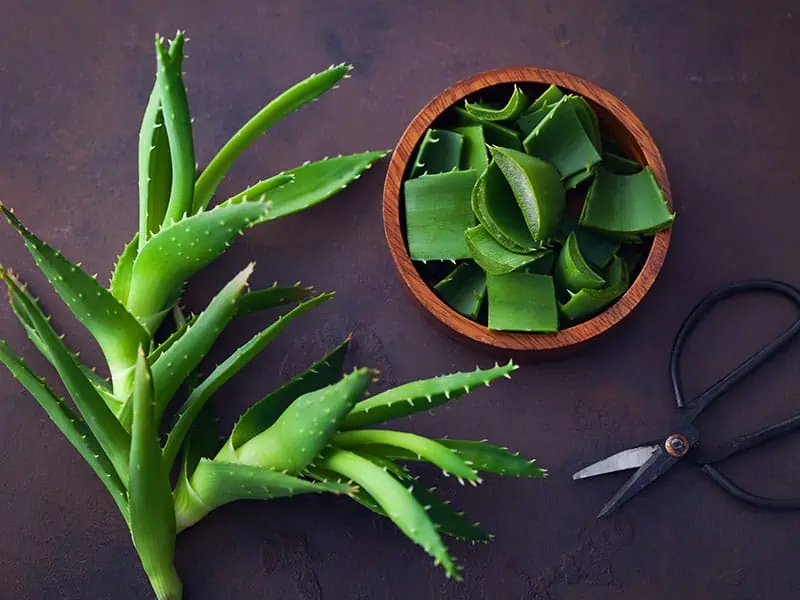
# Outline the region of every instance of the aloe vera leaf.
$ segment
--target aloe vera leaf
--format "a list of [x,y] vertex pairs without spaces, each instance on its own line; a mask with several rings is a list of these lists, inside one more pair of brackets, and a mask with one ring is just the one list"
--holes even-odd
[[115,390],[127,389],[128,369],[134,364],[138,347],[148,343],[150,337],[137,321],[113,295],[93,278],[69,261],[60,253],[38,238],[23,225],[12,212],[0,203],[0,210],[22,237],[35,262],[76,317],[90,332],[98,342],[108,363]]
[[197,366],[207,353],[221,332],[234,317],[238,307],[238,301],[255,266],[251,263],[228,283],[210,302],[206,308],[180,338],[173,343],[155,362],[152,366],[155,394],[156,419],[160,420],[165,408],[185,379]]
[[606,268],[614,258],[620,247],[620,242],[618,239],[610,238],[594,231],[578,226],[574,231],[580,252],[590,264],[601,269]]
[[523,145],[526,152],[541,159],[556,168],[563,180],[574,174],[585,170],[599,162],[601,158],[590,137],[586,132],[580,119],[576,113],[574,103],[570,102],[570,97],[563,97],[524,140]]
[[[157,62],[157,72],[156,83],[160,99],[164,125],[167,134],[172,170],[169,201],[163,223],[167,224],[178,221],[192,213],[196,163],[190,114],[186,92],[183,82],[181,70],[181,61],[171,59],[160,38],[155,39]],[[140,244],[147,242],[143,240]]]
[[470,254],[464,236],[465,230],[473,225],[475,219],[470,204],[471,193],[478,175],[476,171],[470,170],[427,175],[404,181],[406,228],[410,257],[415,260],[455,260],[469,258]]
[[564,215],[566,204],[565,193],[557,171],[550,165],[541,159],[513,150],[491,146],[490,151],[496,164],[505,177],[512,191],[534,241],[540,243],[546,242],[557,229]]
[[224,361],[191,392],[181,409],[174,425],[169,434],[163,450],[164,461],[171,468],[188,431],[199,413],[214,393],[253,359],[295,318],[332,297],[332,294],[322,294],[297,306],[293,310],[278,318],[275,322],[252,338]]
[[441,468],[447,474],[451,474],[459,478],[474,482],[479,480],[477,472],[468,465],[452,451],[440,444],[422,436],[410,433],[387,430],[359,429],[337,433],[331,438],[330,443],[336,447],[357,450],[360,446],[376,444],[396,446],[415,453]]
[[126,304],[129,291],[134,262],[138,253],[139,245],[139,234],[137,233],[134,237],[125,247],[122,252],[118,257],[112,273],[109,289],[114,296],[122,305]]
[[423,507],[413,496],[404,485],[387,472],[367,459],[345,450],[328,450],[317,463],[321,467],[341,474],[353,480],[370,494],[394,523],[413,541],[421,546],[427,553],[433,557],[437,565],[441,564],[449,577],[461,579],[457,569],[431,520]]
[[194,207],[195,212],[203,210],[208,206],[218,186],[238,157],[257,139],[282,118],[317,98],[330,89],[335,87],[341,79],[346,77],[352,66],[341,63],[317,74],[312,75],[283,92],[264,107],[245,124],[232,137],[211,160],[196,181],[194,193],[195,198]]
[[558,330],[558,313],[552,276],[518,272],[501,275],[487,275],[488,307],[488,328],[494,330],[545,332],[553,332]]
[[463,147],[461,156],[460,169],[465,170],[475,169],[479,174],[484,171],[489,162],[485,139],[482,126],[478,125],[472,125],[454,128],[453,131],[463,136]]
[[[306,474],[319,481],[325,483],[352,484],[352,481],[341,475],[325,469],[309,466],[306,470]],[[387,516],[378,503],[365,491],[361,488],[353,488],[356,490],[349,496],[355,501],[372,511],[382,516]]]
[[642,166],[637,162],[620,155],[606,151],[603,156],[602,164],[605,169],[613,173],[624,175],[630,175],[638,173],[642,170]]
[[437,407],[481,385],[488,385],[493,381],[501,377],[510,378],[510,373],[519,368],[509,360],[508,364],[484,370],[478,368],[471,372],[459,372],[429,379],[410,382],[377,394],[356,404],[341,425],[339,430],[350,430],[374,425]]
[[552,252],[548,250],[540,250],[525,254],[521,254],[510,251],[495,240],[482,225],[478,225],[465,231],[467,243],[473,258],[480,267],[487,273],[496,275],[509,273],[526,267]]
[[65,437],[84,459],[108,490],[126,522],[129,518],[127,497],[124,484],[120,479],[113,465],[92,432],[78,415],[44,383],[44,379],[38,376],[24,363],[23,359],[10,348],[5,341],[0,340],[0,360],[25,389],[30,393]]
[[130,450],[129,501],[131,535],[145,571],[159,598],[179,598],[182,586],[174,567],[176,529],[175,514],[168,471],[162,459],[158,438],[158,429],[154,415],[153,382],[144,352],[140,350],[135,369],[133,393],[133,418]]
[[663,193],[649,166],[638,173],[631,175],[619,175],[602,168],[598,169],[597,175],[588,193],[579,220],[582,226],[614,236],[633,234],[649,235],[670,227],[676,215],[668,207]]
[[313,294],[313,287],[307,287],[296,284],[292,286],[278,286],[276,282],[273,286],[259,290],[249,291],[243,294],[239,302],[239,309],[237,313],[237,317],[243,317],[264,310],[295,302],[299,302],[307,299]]
[[512,129],[494,122],[486,121],[480,119],[474,116],[464,109],[456,106],[451,109],[455,117],[456,123],[460,126],[480,125],[482,127],[484,136],[486,143],[498,145],[499,146],[521,150],[523,149],[519,134]]
[[[418,483],[405,468],[384,457],[360,451],[356,453],[369,460],[393,475],[400,481],[409,486],[412,495],[423,506],[439,532],[458,539],[476,542],[487,542],[494,537],[481,529],[478,523],[474,523],[465,516],[463,512],[458,512],[453,509],[448,501],[444,501],[435,494],[435,488],[428,488]],[[379,514],[386,515],[373,498],[368,498],[377,506]]]
[[273,191],[284,186],[291,184],[294,180],[294,176],[288,173],[283,172],[268,178],[260,181],[232,197],[227,201],[232,202],[251,200],[266,197],[266,193],[270,191],[270,196]]
[[575,320],[593,315],[600,311],[622,295],[627,289],[629,285],[629,279],[627,263],[619,257],[615,257],[608,269],[606,277],[607,283],[602,289],[582,289],[576,292],[569,291],[569,299],[564,303],[559,304],[559,311],[569,320]]
[[540,108],[532,112],[525,114],[516,121],[515,125],[521,132],[523,136],[527,137],[545,117],[552,109],[554,105],[545,105]]
[[333,384],[341,378],[344,362],[350,339],[348,338],[323,358],[310,366],[306,371],[297,376],[250,407],[240,418],[234,427],[226,447],[229,452],[233,448],[237,448],[271,426],[297,398],[307,393]]
[[484,121],[504,121],[513,120],[517,118],[527,109],[531,102],[525,93],[515,84],[512,93],[509,99],[505,105],[501,107],[496,107],[486,103],[480,102],[469,103],[466,99],[464,103],[465,110],[475,117]]
[[148,240],[135,260],[131,287],[127,305],[129,310],[140,319],[151,332],[155,330],[163,317],[168,304],[177,300],[176,292],[187,279],[218,257],[246,229],[263,219],[269,211],[269,203],[262,201],[240,201],[222,204],[209,211],[196,214],[174,224],[165,226]]
[[[130,438],[95,388],[77,364],[76,360],[44,316],[25,295],[19,294],[19,307],[25,318],[36,332],[70,396],[93,434],[113,465],[121,480],[127,482],[128,472],[128,456],[130,445]],[[15,287],[15,282],[0,268],[0,275],[9,287]]]
[[486,276],[482,269],[473,263],[464,263],[459,265],[447,276],[434,286],[436,293],[451,307],[460,313],[473,319],[477,317],[486,293]]
[[583,255],[580,249],[574,230],[569,235],[565,243],[560,250],[556,265],[555,274],[556,283],[567,290],[576,291],[583,289],[598,289],[604,286],[605,280],[602,275],[596,272]]
[[525,253],[539,248],[539,244],[534,241],[508,183],[496,163],[492,161],[478,179],[473,189],[471,197],[471,207],[479,222],[497,242],[511,251],[519,253]]
[[439,439],[438,442],[452,450],[478,471],[510,476],[525,477],[547,477],[547,471],[537,466],[534,460],[527,460],[516,453],[512,453],[506,448],[493,445],[483,441],[444,439]]
[[242,444],[236,451],[239,463],[293,473],[298,473],[308,466],[325,446],[355,403],[363,397],[376,372],[369,369],[357,369],[334,384],[307,393],[293,401],[271,427]]
[[344,189],[357,179],[376,162],[385,156],[388,151],[380,150],[348,155],[342,155],[304,164],[284,173],[293,177],[292,183],[273,189],[267,196],[272,208],[263,221],[269,221],[299,212],[322,202]]
[[576,113],[582,124],[585,131],[594,145],[598,153],[602,153],[602,141],[600,132],[599,121],[596,114],[591,106],[586,99],[580,96],[570,95],[568,102],[572,103]]
[[555,104],[562,99],[565,95],[555,84],[551,84],[543,93],[535,99],[525,113],[528,114],[532,113],[546,106]]
[[460,165],[464,140],[462,135],[452,131],[431,128],[426,131],[418,148],[411,172],[410,177],[415,178],[425,174],[434,174],[457,170]]

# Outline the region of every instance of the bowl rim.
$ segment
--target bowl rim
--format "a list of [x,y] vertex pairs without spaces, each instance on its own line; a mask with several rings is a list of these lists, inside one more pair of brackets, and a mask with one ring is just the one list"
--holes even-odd
[[382,206],[385,237],[396,268],[407,290],[435,320],[461,336],[496,349],[519,351],[555,351],[584,343],[606,332],[630,314],[652,287],[665,261],[672,233],[672,226],[653,237],[651,247],[638,275],[626,292],[611,305],[590,319],[553,333],[496,331],[468,318],[448,306],[420,276],[409,255],[402,229],[400,215],[403,178],[414,151],[425,132],[444,111],[467,96],[483,89],[503,84],[525,83],[554,84],[563,89],[581,95],[601,106],[625,127],[642,153],[646,165],[651,168],[664,193],[668,206],[673,209],[671,190],[663,158],[650,133],[633,111],[621,100],[597,84],[569,72],[529,66],[499,68],[480,72],[454,83],[432,98],[413,118],[403,132],[391,155],[385,178]]

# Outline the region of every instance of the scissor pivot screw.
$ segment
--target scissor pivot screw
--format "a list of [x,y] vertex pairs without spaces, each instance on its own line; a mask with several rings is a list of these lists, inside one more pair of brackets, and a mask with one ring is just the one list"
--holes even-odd
[[690,448],[689,440],[684,436],[680,434],[673,434],[666,439],[665,446],[666,451],[672,456],[677,457],[683,457]]

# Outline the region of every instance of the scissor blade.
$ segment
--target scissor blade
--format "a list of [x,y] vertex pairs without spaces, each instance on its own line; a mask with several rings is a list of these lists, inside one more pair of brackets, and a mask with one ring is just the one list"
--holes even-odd
[[652,455],[629,479],[620,489],[606,504],[598,515],[598,519],[609,514],[617,509],[628,500],[650,484],[667,471],[680,459],[669,455],[659,446]]
[[658,449],[659,445],[648,445],[625,450],[612,455],[600,461],[594,463],[576,472],[572,475],[573,480],[577,480],[620,471],[638,468],[645,464]]

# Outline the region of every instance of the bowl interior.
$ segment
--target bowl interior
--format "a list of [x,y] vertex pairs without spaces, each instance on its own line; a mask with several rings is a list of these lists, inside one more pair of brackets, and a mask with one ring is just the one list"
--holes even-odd
[[[555,333],[535,333],[495,331],[462,315],[445,304],[433,290],[433,285],[453,268],[451,263],[430,262],[424,265],[410,260],[406,235],[403,185],[413,166],[413,160],[425,131],[431,127],[446,127],[452,124],[448,109],[464,100],[503,103],[509,98],[515,84],[534,100],[553,82],[566,93],[580,94],[589,102],[598,117],[603,138],[616,142],[625,157],[652,168],[671,207],[671,196],[663,162],[654,143],[641,123],[619,100],[588,82],[568,75],[537,69],[520,69],[530,73],[515,80],[506,70],[477,76],[450,88],[432,101],[419,113],[406,131],[392,159],[385,192],[385,220],[387,216],[386,202],[396,202],[396,215],[390,214],[399,226],[403,255],[399,257],[397,249],[392,249],[395,261],[407,286],[412,293],[435,318],[462,336],[497,348],[513,350],[554,350],[584,342],[608,329],[628,314],[650,287],[663,262],[671,231],[667,230],[645,239],[638,247],[644,258],[631,276],[631,284],[625,294],[597,315],[579,323],[568,326]],[[578,216],[589,186],[585,183],[567,192],[567,216]],[[389,181],[399,179],[395,190],[389,191]],[[390,225],[387,221],[387,239]]]

